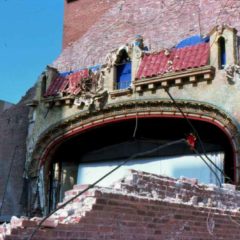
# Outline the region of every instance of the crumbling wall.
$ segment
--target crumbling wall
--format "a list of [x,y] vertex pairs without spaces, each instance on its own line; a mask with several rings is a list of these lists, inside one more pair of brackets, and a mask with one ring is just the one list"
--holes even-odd
[[[219,239],[228,240],[239,239],[240,229],[239,230],[240,218],[239,208],[240,204],[240,193],[234,190],[234,186],[229,185],[225,185],[223,190],[213,186],[199,185],[196,180],[184,179],[177,180],[141,172],[131,171],[129,175],[120,182],[116,183],[112,188],[101,188],[97,187],[87,192],[82,196],[76,199],[45,222],[43,226],[37,233],[33,239],[77,239],[81,240],[112,239],[133,239],[144,240],[148,239],[156,240],[163,239],[170,240],[183,239],[181,240]],[[1,231],[6,233],[5,240],[9,240],[26,239],[36,227],[40,219],[27,220],[14,218],[11,225],[0,228]],[[73,190],[67,192],[65,199],[66,200],[83,190],[86,186],[77,185]]]
[[[1,216],[14,215],[18,215],[23,214],[23,210],[20,204],[20,200],[23,188],[23,173],[25,161],[26,153],[26,141],[28,126],[28,116],[29,108],[26,104],[28,100],[33,99],[34,89],[30,89],[27,93],[25,97],[17,104],[8,109],[1,112],[0,115],[0,131],[1,135],[0,142],[0,200]],[[3,200],[4,194],[5,196]]]
[[[198,34],[205,35],[216,25],[221,24],[226,24],[240,31],[240,14],[239,16],[240,1],[236,0],[221,0],[223,1],[215,0],[158,0],[130,0],[108,1],[100,1],[98,6],[93,5],[93,1],[82,1],[78,0],[70,3],[65,6],[65,27],[64,32],[65,46],[70,42],[75,41],[72,45],[65,48],[60,56],[53,65],[61,71],[65,71],[71,69],[75,69],[100,63],[104,63],[104,59],[107,53],[125,43],[133,40],[135,34],[142,34],[146,43],[153,51],[173,46],[183,39],[192,35]],[[105,10],[96,10],[96,8],[103,9]]]
[[4,111],[8,109],[14,105],[13,103],[12,105],[12,103],[1,100],[0,101],[0,114]]

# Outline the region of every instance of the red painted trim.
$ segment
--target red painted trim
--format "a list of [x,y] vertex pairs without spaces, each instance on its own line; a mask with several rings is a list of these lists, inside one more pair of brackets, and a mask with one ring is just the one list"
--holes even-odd
[[[136,115],[130,115],[132,116],[113,117],[112,119],[102,120],[102,122],[87,124],[87,126],[79,127],[73,129],[55,139],[51,142],[48,145],[45,150],[40,159],[40,165],[44,164],[51,150],[66,139],[73,136],[88,130],[99,126],[103,126],[109,123],[114,123],[131,119],[135,119]],[[210,123],[216,126],[222,130],[223,132],[228,138],[232,146],[233,153],[234,159],[234,181],[236,181],[236,161],[237,157],[236,152],[237,151],[236,146],[233,141],[232,139],[233,139],[230,133],[227,129],[227,128],[212,119],[213,120],[203,117],[188,116],[187,115],[188,119],[201,121]],[[136,116],[141,119],[146,118],[177,118],[181,119],[185,118],[181,115],[169,114],[148,114],[144,115],[138,115]]]

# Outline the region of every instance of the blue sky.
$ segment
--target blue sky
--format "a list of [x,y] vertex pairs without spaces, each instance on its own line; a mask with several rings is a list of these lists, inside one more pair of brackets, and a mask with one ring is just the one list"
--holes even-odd
[[45,68],[46,64],[51,64],[61,52],[62,44],[63,16],[63,6],[64,0],[0,0],[0,84],[0,99],[15,103],[17,103],[29,88],[34,85],[38,77]]

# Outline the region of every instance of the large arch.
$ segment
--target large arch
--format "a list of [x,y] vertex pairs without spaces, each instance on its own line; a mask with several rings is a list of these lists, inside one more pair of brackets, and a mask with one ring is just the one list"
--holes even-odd
[[[136,102],[132,101],[126,102],[120,102],[117,104],[105,106],[107,107],[102,110],[95,110],[91,112],[86,111],[75,115],[69,118],[59,122],[53,126],[50,126],[46,131],[41,134],[33,152],[32,163],[28,173],[35,175],[37,175],[38,170],[40,165],[49,161],[52,155],[58,146],[67,139],[99,126],[103,126],[110,123],[118,122],[136,118],[140,119],[149,118],[171,118],[180,119],[184,117],[178,111],[173,103],[169,101],[140,100]],[[180,101],[178,103],[181,108],[189,119],[206,122],[218,127],[226,136],[231,143],[235,165],[237,169],[239,156],[238,147],[239,149],[239,134],[236,125],[230,117],[224,112],[212,105],[198,102]],[[238,177],[239,175],[237,170],[236,171],[235,178],[236,183],[239,183]]]
[[[182,128],[189,127],[186,120],[171,101],[163,100],[159,101],[153,100],[143,100],[139,101],[135,101],[121,102],[117,104],[108,105],[103,109],[96,109],[90,112],[88,111],[82,112],[71,117],[63,120],[54,125],[49,127],[46,131],[42,133],[34,149],[32,157],[32,161],[28,170],[29,178],[38,176],[41,166],[44,166],[45,179],[48,179],[50,166],[60,148],[66,146],[66,142],[72,141],[80,136],[87,135],[91,132],[92,133],[98,129],[102,129],[101,135],[110,126],[114,126],[125,123],[132,124],[131,129],[133,132],[133,126],[137,122],[146,121],[160,121],[164,126],[170,120],[176,122],[173,124],[180,124]],[[239,185],[239,150],[239,133],[236,125],[230,117],[224,112],[212,105],[198,102],[182,101],[178,101],[178,105],[189,119],[197,125],[197,130],[212,131],[212,133],[219,136],[212,139],[222,138],[221,142],[226,142],[223,148],[228,149],[227,157],[227,161],[230,165],[226,169],[226,161],[225,166],[226,172],[235,184]],[[190,127],[186,132],[191,131]],[[47,186],[46,181],[44,186]],[[68,147],[66,151],[70,150]]]

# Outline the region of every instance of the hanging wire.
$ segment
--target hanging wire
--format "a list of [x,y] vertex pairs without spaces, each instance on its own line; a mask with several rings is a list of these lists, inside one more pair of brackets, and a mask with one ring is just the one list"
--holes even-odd
[[183,143],[188,145],[188,141],[187,143],[186,139],[178,139],[180,140],[173,141],[165,144],[144,152],[134,154],[128,158],[124,161],[114,168],[97,180],[92,184],[91,184],[86,188],[64,203],[54,210],[41,220],[37,226],[27,240],[32,240],[32,239],[37,232],[45,221],[56,212],[61,209],[80,196],[89,190],[93,188],[100,182],[113,173],[131,160],[135,159],[136,158],[146,156],[173,145],[181,144]]
[[191,149],[194,151],[197,156],[201,158],[201,159],[207,166],[210,170],[215,176],[217,181],[218,181],[219,185],[219,187],[221,187],[221,183],[222,184],[220,179],[218,175],[214,170],[212,167],[202,156],[195,148]]
[[200,37],[202,35],[201,22],[201,9],[202,3],[201,5],[201,0],[199,0],[198,9],[198,19],[199,33]]
[[134,140],[136,138],[136,134],[138,129],[138,120],[137,105],[137,94],[135,91],[135,113],[136,111],[135,125],[133,133],[133,136],[132,136]]
[[133,136],[132,136],[134,140],[136,137],[136,135],[138,127],[138,116],[136,111],[135,125],[134,129]]
[[168,89],[169,88],[165,88],[165,90],[169,97],[173,102],[175,106],[179,111],[187,122],[195,135],[199,141],[201,149],[202,150],[204,155],[209,162],[220,172],[223,176],[231,182],[233,181],[224,173],[224,171],[220,168],[207,156],[205,148],[203,142],[200,137],[197,130],[196,129],[179,106],[176,101],[170,93]]

